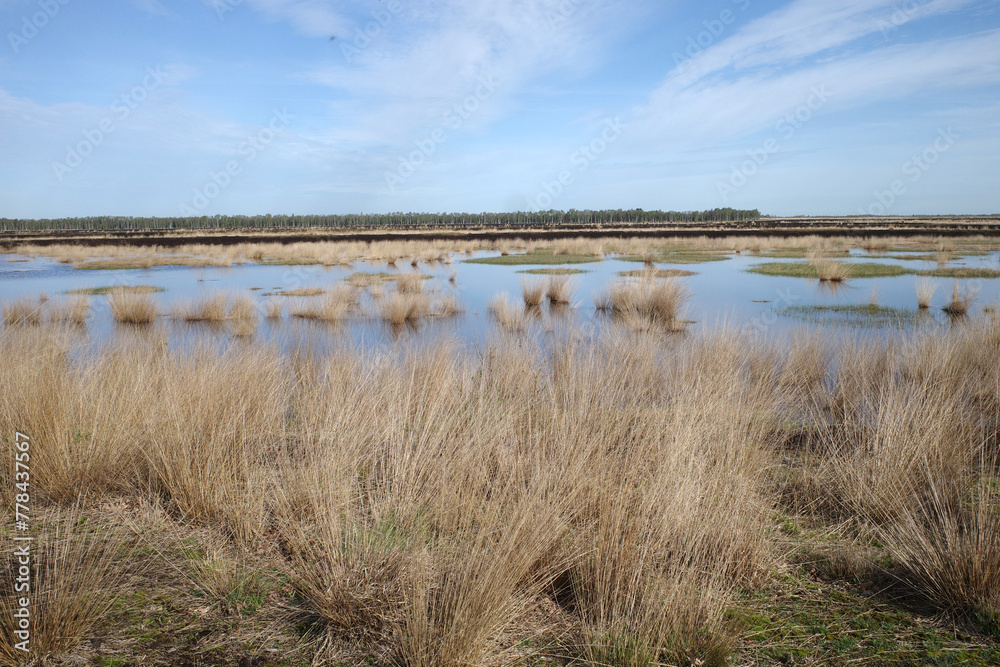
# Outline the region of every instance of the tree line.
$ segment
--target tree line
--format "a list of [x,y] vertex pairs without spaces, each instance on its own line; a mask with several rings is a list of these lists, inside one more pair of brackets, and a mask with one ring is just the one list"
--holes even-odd
[[100,216],[52,219],[14,219],[0,218],[0,231],[142,231],[182,229],[246,229],[325,228],[514,227],[549,227],[579,225],[608,225],[753,221],[761,218],[759,210],[741,210],[726,207],[703,211],[646,211],[642,209],[622,210],[584,210],[492,213],[405,213],[322,215],[286,215],[174,217]]

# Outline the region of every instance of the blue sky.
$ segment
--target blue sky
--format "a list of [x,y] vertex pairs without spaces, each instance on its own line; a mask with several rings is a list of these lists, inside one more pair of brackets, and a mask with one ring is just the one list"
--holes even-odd
[[702,209],[729,205],[779,215],[1000,213],[1000,3],[995,0],[715,0],[702,2],[578,0],[0,0],[0,217],[477,211],[587,208]]

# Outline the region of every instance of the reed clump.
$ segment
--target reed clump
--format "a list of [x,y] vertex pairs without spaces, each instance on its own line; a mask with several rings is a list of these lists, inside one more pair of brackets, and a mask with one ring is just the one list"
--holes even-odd
[[171,310],[172,317],[189,322],[220,323],[228,319],[228,312],[227,307],[229,299],[226,293],[219,291],[212,291],[203,294],[174,306]]

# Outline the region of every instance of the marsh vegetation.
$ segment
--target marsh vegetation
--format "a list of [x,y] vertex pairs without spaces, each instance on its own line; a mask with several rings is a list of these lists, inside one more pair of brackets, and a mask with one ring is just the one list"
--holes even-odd
[[[593,308],[578,297],[587,274],[511,275],[511,291],[486,286],[484,341],[446,335],[469,316],[444,253],[467,259],[466,250],[427,247],[339,248],[336,257],[377,254],[404,270],[346,270],[339,281],[272,292],[205,288],[164,308],[163,294],[127,286],[43,300],[36,294],[5,301],[0,339],[0,429],[30,436],[38,627],[30,659],[55,664],[366,664],[392,666],[751,664],[995,664],[1000,658],[1000,318],[978,306],[976,289],[957,279],[939,327],[902,327],[929,317],[936,284],[904,277],[908,308],[885,305],[886,293],[872,289],[848,304],[784,306],[800,328],[763,330],[722,324],[690,325],[696,276],[656,267],[660,257],[686,252],[767,252],[734,239],[706,240],[703,247],[577,240],[547,248],[547,256],[654,256],[654,266],[611,277],[593,295]],[[338,332],[357,319],[404,332],[429,319],[443,324],[433,337],[404,335],[385,346],[360,346]],[[260,333],[301,325],[332,336],[333,345],[282,345]],[[880,329],[830,337],[822,322],[829,316],[879,324]],[[827,240],[802,256],[819,281],[821,267],[847,243]],[[11,644],[11,616],[0,614],[0,661],[23,661]],[[103,340],[87,334],[101,318],[125,323]],[[10,578],[0,581],[0,608],[13,608]],[[866,252],[897,252],[898,243],[867,240]],[[14,487],[12,466],[1,466],[0,486]],[[563,315],[586,312],[592,329]],[[537,252],[528,243],[494,252]],[[178,342],[173,328],[194,332]]]

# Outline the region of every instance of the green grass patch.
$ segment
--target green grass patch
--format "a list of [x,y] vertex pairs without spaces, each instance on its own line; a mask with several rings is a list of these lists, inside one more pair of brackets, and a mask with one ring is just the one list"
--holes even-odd
[[916,309],[902,309],[876,305],[867,304],[863,305],[831,305],[791,306],[774,311],[779,315],[819,324],[835,324],[864,327],[897,326],[911,325],[919,321],[921,317],[927,317],[929,313],[922,313]]
[[183,257],[174,257],[169,257],[142,258],[134,259],[92,260],[75,265],[73,269],[82,270],[124,270],[147,269],[159,266],[179,266],[202,267],[214,266],[218,264],[207,258]]
[[[398,280],[402,276],[410,276],[415,275],[410,273],[405,274],[380,272],[376,273],[357,272],[347,277],[344,281],[351,285],[360,287],[367,286],[380,285]],[[419,278],[423,280],[427,280],[433,277],[425,274],[419,274]]]
[[590,263],[601,261],[601,257],[593,255],[554,254],[549,252],[540,251],[526,254],[513,254],[464,260],[465,263],[497,265],[506,266],[579,264]]
[[106,286],[68,290],[63,293],[78,295],[89,295],[93,296],[106,295],[112,291],[116,290],[132,294],[144,294],[164,292],[166,289],[162,287],[146,285],[120,285],[116,286]]
[[275,295],[289,297],[312,297],[319,296],[325,293],[325,290],[321,288],[300,288],[291,290],[277,292]]
[[[804,262],[774,262],[751,266],[747,272],[763,275],[789,277],[819,279],[818,269],[813,264]],[[868,278],[891,277],[916,274],[913,270],[894,265],[874,263],[848,263],[844,265],[849,269],[849,278]]]
[[817,578],[809,565],[803,565],[776,581],[771,591],[749,594],[729,614],[729,620],[741,630],[741,645],[734,664],[777,665],[816,665],[826,667],[845,667],[849,665],[972,665],[978,667],[995,664],[1000,660],[1000,649],[994,643],[938,626],[905,610],[864,594],[842,581]]
[[[669,252],[650,256],[654,263],[677,264],[681,265],[723,261],[730,259],[730,255],[704,252]],[[622,261],[637,262],[645,262],[647,258],[639,256],[623,256],[616,258]]]
[[647,278],[659,278],[663,279],[667,278],[682,277],[697,275],[697,272],[679,269],[669,269],[652,268],[648,269],[642,269],[618,272],[618,275],[624,277]]
[[590,272],[585,270],[572,268],[542,268],[517,271],[520,274],[545,275],[573,275],[586,273]]
[[1000,278],[1000,271],[992,269],[978,268],[951,267],[953,268],[941,268],[917,272],[923,276],[963,279],[987,279]]
[[273,266],[301,266],[318,265],[322,263],[316,259],[279,258],[263,258],[259,263],[260,265]]
[[[810,251],[806,248],[797,248],[786,248],[765,250],[749,254],[765,258],[792,259],[804,259],[808,257]],[[824,252],[819,255],[823,258],[843,258],[851,256],[849,251],[834,251],[832,252]]]

